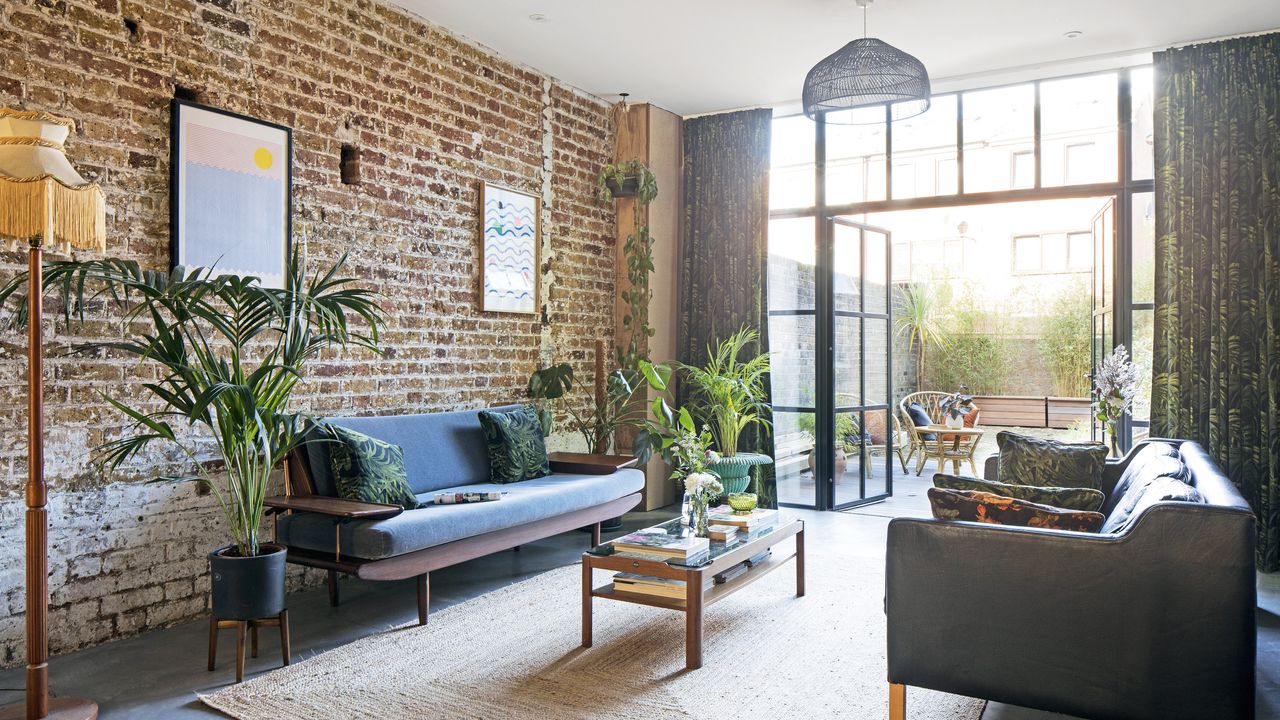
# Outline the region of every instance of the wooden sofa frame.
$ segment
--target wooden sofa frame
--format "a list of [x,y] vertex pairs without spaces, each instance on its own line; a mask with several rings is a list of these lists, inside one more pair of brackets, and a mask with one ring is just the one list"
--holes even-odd
[[[279,514],[302,512],[322,514],[333,518],[335,527],[335,552],[329,553],[287,547],[287,562],[327,571],[330,606],[339,605],[337,574],[342,573],[366,580],[387,581],[417,578],[417,607],[419,624],[427,624],[429,611],[429,572],[559,534],[589,526],[592,546],[601,544],[601,522],[622,515],[640,503],[641,493],[637,492],[602,504],[529,523],[466,538],[400,555],[374,560],[343,556],[338,539],[339,527],[353,520],[370,520],[390,518],[404,512],[400,506],[359,502],[316,494],[306,461],[298,449],[289,454],[285,469],[286,495],[266,498],[267,513],[277,520]],[[588,462],[587,456],[566,454],[564,459],[550,458],[551,471],[593,474],[608,474],[633,463],[619,462]]]

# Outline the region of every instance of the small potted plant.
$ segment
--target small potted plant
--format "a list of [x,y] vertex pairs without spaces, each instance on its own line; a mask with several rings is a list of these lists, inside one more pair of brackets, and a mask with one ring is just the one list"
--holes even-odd
[[943,399],[939,404],[939,408],[942,414],[944,423],[948,428],[964,428],[964,418],[973,411],[973,396],[967,393],[967,388],[962,384],[957,392]]
[[1125,414],[1129,412],[1137,392],[1140,371],[1137,365],[1130,360],[1127,349],[1119,344],[1109,356],[1103,358],[1094,374],[1092,388],[1092,409],[1096,420],[1102,424],[1108,437],[1111,457],[1119,457],[1118,424]]
[[[327,348],[355,345],[377,352],[382,313],[372,292],[352,286],[355,280],[341,276],[345,255],[327,271],[309,277],[296,249],[287,266],[285,289],[263,287],[256,278],[216,274],[211,269],[175,270],[171,273],[143,270],[136,262],[113,259],[48,263],[44,275],[44,289],[62,289],[68,318],[74,310],[83,322],[85,307],[99,304],[120,309],[121,338],[80,344],[75,350],[86,353],[109,352],[131,357],[155,370],[154,380],[136,385],[147,400],[105,398],[128,422],[121,437],[97,447],[94,461],[112,471],[155,442],[177,448],[195,474],[157,478],[151,482],[195,481],[211,491],[226,519],[231,543],[210,552],[212,609],[218,619],[251,620],[277,615],[283,608],[285,549],[261,538],[264,503],[273,473],[303,440],[312,419],[289,409],[289,402],[307,363]],[[2,306],[27,279],[21,274],[0,291]],[[212,459],[199,451],[204,439],[212,439],[218,457]],[[367,330],[359,333],[348,324],[357,316],[366,322]]]
[[646,205],[656,197],[657,193],[656,175],[640,160],[630,160],[622,162],[607,164],[601,168],[598,176],[597,194],[602,201],[609,202],[616,198],[638,197]]

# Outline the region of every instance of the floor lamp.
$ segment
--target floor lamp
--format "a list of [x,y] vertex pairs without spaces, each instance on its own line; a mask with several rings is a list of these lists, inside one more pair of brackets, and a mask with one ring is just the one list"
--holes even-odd
[[0,236],[25,240],[29,242],[28,307],[28,478],[26,486],[26,642],[27,664],[25,705],[0,709],[0,720],[53,718],[57,720],[91,720],[97,717],[97,705],[87,700],[49,698],[48,667],[48,542],[47,489],[43,469],[42,255],[46,246],[105,250],[105,200],[98,184],[86,182],[65,157],[62,145],[74,126],[74,121],[45,113],[0,108]]

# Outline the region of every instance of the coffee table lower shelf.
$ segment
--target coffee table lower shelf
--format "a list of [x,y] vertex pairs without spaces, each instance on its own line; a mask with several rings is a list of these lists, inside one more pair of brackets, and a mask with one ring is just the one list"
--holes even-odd
[[[592,647],[592,602],[596,597],[682,612],[686,615],[686,670],[701,668],[703,661],[703,615],[705,608],[729,596],[789,562],[794,562],[796,570],[796,597],[804,597],[804,521],[794,520],[785,523],[767,535],[745,543],[705,566],[690,568],[620,555],[600,555],[584,553],[583,561],[582,648]],[[683,581],[687,584],[684,598],[672,598],[617,590],[612,583],[595,587],[593,570],[632,572]],[[796,551],[783,557],[772,556],[724,583],[705,586],[706,579],[722,572],[794,535]]]

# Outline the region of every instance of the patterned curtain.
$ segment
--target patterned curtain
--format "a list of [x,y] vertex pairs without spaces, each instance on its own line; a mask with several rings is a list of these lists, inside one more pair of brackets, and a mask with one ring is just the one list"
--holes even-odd
[[[683,123],[683,190],[684,218],[680,288],[681,325],[678,335],[678,360],[698,366],[707,360],[707,346],[725,338],[746,324],[760,333],[760,348],[767,348],[767,304],[766,299],[768,203],[768,181],[772,111],[766,108],[693,118]],[[761,506],[776,507],[776,487],[772,466],[755,468]],[[739,449],[773,455],[772,439],[770,433],[753,433],[742,438]]]
[[1239,487],[1258,515],[1258,566],[1267,572],[1280,569],[1280,358],[1280,33],[1172,49],[1155,55],[1156,105],[1155,115],[1157,258],[1152,428],[1155,435],[1200,441]]

